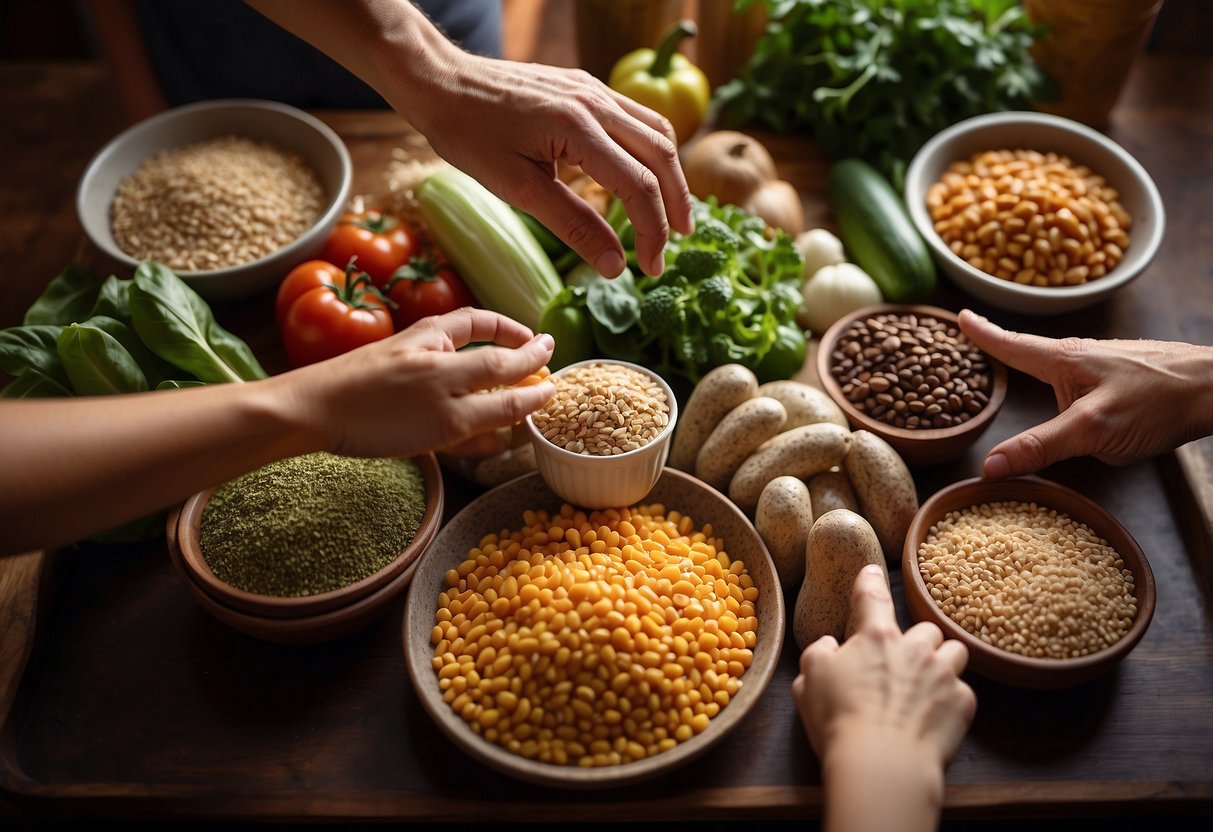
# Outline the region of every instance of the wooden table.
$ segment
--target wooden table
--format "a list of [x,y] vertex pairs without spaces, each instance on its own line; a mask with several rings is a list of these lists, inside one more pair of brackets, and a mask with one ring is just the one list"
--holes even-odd
[[[625,793],[567,794],[511,782],[453,749],[421,710],[406,678],[399,631],[403,598],[380,624],[335,644],[303,648],[265,644],[229,631],[194,605],[171,571],[162,542],[132,547],[88,547],[49,558],[34,554],[0,560],[0,817],[124,817],[256,819],[586,820],[706,820],[806,818],[820,815],[819,770],[797,722],[788,691],[796,652],[788,648],[763,703],[727,741],[686,770]],[[1208,822],[1213,796],[1213,439],[1156,460],[1114,470],[1087,459],[1058,464],[1046,475],[1088,493],[1122,521],[1146,549],[1158,581],[1159,609],[1146,637],[1119,670],[1075,689],[1047,693],[1022,692],[973,678],[980,712],[948,776],[946,818],[997,818],[1174,814],[1197,824]],[[1031,319],[976,306],[1006,326],[1052,335],[1177,339],[1213,344],[1213,153],[1213,58],[1145,55],[1139,63],[1109,132],[1153,174],[1168,209],[1168,229],[1162,250],[1148,273],[1106,304],[1061,318]],[[0,65],[0,157],[6,160],[0,188],[0,326],[13,326],[50,278],[72,258],[95,261],[74,216],[74,187],[90,155],[123,126],[103,69],[88,65]],[[1007,406],[978,446],[949,466],[916,472],[921,495],[978,472],[984,448],[1054,413],[1051,392],[1033,379],[1013,373]],[[381,171],[406,128],[391,114],[321,114],[346,140],[354,157],[358,192],[382,191]],[[802,189],[811,225],[832,221],[821,193],[826,163],[807,138],[765,136],[784,176]],[[283,368],[268,294],[215,308],[220,320],[246,338],[270,370]],[[953,309],[970,302],[946,285],[937,302]],[[467,500],[468,487],[452,482],[454,492]]]

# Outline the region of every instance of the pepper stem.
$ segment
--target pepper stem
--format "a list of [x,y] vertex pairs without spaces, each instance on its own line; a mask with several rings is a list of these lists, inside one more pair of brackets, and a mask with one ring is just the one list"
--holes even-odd
[[681,20],[671,28],[663,38],[658,47],[652,64],[649,69],[649,75],[656,77],[664,77],[669,74],[671,60],[681,41],[696,34],[697,30],[696,24],[690,20]]

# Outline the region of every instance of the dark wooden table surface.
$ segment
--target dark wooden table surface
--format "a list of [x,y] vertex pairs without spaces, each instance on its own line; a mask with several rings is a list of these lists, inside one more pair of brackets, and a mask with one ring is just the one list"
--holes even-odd
[[[567,794],[515,783],[475,763],[445,742],[410,691],[401,650],[402,598],[385,619],[361,634],[319,647],[278,647],[238,635],[204,614],[176,581],[161,542],[137,547],[86,547],[47,558],[35,553],[0,561],[0,817],[496,820],[723,820],[812,818],[820,815],[819,773],[787,692],[796,663],[789,648],[762,704],[727,741],[687,769],[626,793]],[[1077,688],[1045,694],[1015,690],[972,678],[981,705],[975,723],[948,775],[946,817],[1009,818],[1143,814],[1208,818],[1213,800],[1213,448],[1207,439],[1162,458],[1115,470],[1084,459],[1053,466],[1045,475],[1086,492],[1121,520],[1147,551],[1158,581],[1159,605],[1152,627],[1129,659],[1116,671]],[[1140,59],[1108,133],[1141,161],[1160,187],[1169,217],[1161,254],[1143,277],[1099,307],[1052,319],[1027,318],[976,306],[1004,325],[1049,335],[1174,339],[1213,343],[1213,58],[1148,55]],[[14,325],[51,277],[72,259],[98,263],[75,218],[74,189],[88,158],[124,124],[108,78],[99,65],[0,65],[0,280],[0,327]],[[949,466],[915,472],[921,496],[978,471],[986,447],[1053,414],[1052,393],[1032,379],[1013,373],[1008,404],[976,448]],[[322,113],[351,147],[359,192],[383,192],[382,170],[407,129],[391,114]],[[821,189],[827,164],[807,138],[765,136],[785,177],[801,188],[811,225],[832,223]],[[283,367],[268,294],[215,308],[218,318],[249,341],[270,370]],[[970,301],[945,285],[937,302],[957,309]],[[467,485],[452,481],[456,502],[472,495]]]

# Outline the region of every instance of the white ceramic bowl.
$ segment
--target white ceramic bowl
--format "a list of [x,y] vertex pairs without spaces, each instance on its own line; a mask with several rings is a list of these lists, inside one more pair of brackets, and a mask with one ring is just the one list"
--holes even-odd
[[669,420],[662,432],[654,439],[636,450],[609,456],[586,455],[566,450],[545,439],[536,427],[531,415],[527,415],[526,422],[535,451],[537,469],[548,486],[563,499],[582,508],[597,509],[629,506],[643,499],[659,479],[668,456],[670,442],[677,420],[677,401],[669,384],[657,374],[642,366],[613,359],[592,359],[568,365],[553,375],[553,380],[575,368],[606,364],[622,366],[652,378],[665,392],[669,406]]
[[[1072,120],[1036,112],[1000,112],[970,118],[941,131],[924,145],[913,158],[906,174],[905,199],[911,218],[945,273],[965,292],[1000,309],[1028,315],[1055,315],[1086,307],[1104,299],[1142,274],[1157,253],[1165,229],[1165,212],[1157,187],[1142,166],[1122,147],[1095,130]],[[1131,216],[1130,243],[1123,260],[1106,275],[1081,285],[1056,287],[1026,286],[988,275],[952,252],[937,234],[926,205],[926,192],[952,163],[982,151],[1019,148],[1064,154],[1102,176],[1120,193],[1120,203]]]
[[295,265],[316,255],[335,226],[348,199],[352,180],[352,163],[344,143],[327,125],[299,109],[275,102],[243,99],[210,101],[175,108],[142,121],[113,138],[91,160],[78,186],[77,211],[85,231],[97,247],[132,272],[139,262],[121,250],[112,236],[110,210],[119,182],[136,171],[142,162],[162,151],[226,135],[236,135],[269,142],[299,154],[315,170],[325,191],[325,205],[318,220],[298,238],[267,256],[243,265],[178,274],[207,300],[225,300],[244,297],[276,285]]

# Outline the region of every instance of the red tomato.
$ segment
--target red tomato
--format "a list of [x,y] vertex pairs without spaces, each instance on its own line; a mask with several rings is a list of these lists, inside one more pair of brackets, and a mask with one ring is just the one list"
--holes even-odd
[[[280,330],[286,355],[293,366],[297,367],[325,360],[389,336],[394,332],[387,301],[370,283],[369,277],[362,272],[351,276],[348,268],[336,282],[307,288],[287,305],[280,323]],[[290,279],[289,274],[283,288]]]
[[340,267],[322,260],[311,260],[303,263],[293,269],[281,283],[276,297],[276,319],[281,326],[289,308],[300,296],[313,289],[325,286],[343,287],[346,283],[345,271]]
[[433,257],[413,257],[406,266],[396,272],[388,286],[389,297],[396,305],[392,312],[397,329],[403,329],[427,316],[443,314],[465,306],[475,305],[476,300],[450,264]]
[[358,269],[369,274],[375,286],[385,287],[395,271],[407,262],[417,251],[417,233],[398,217],[373,210],[360,213],[348,213],[343,216],[325,244],[319,258],[343,268],[355,257]]

